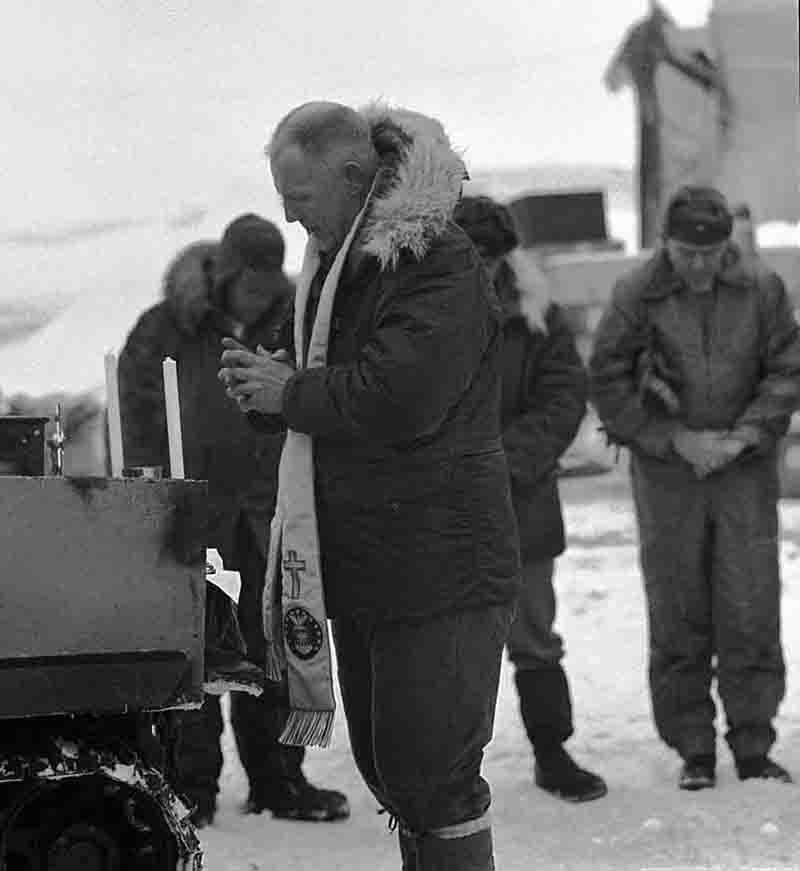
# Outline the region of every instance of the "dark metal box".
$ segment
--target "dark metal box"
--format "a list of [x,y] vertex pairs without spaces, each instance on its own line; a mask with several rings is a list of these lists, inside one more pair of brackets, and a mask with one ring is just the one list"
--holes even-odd
[[98,479],[0,477],[0,719],[77,712],[119,712],[199,705],[202,701],[205,589],[204,552],[196,547],[191,566],[175,554],[186,548],[187,536],[200,537],[205,524],[205,483],[173,480],[153,481]]

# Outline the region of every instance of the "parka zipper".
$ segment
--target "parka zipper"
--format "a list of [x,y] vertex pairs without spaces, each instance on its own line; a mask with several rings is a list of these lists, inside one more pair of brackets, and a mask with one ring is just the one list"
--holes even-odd
[[712,386],[712,340],[713,327],[717,311],[717,291],[715,286],[710,293],[710,304],[706,305],[705,301],[701,301],[701,314],[702,346],[705,365],[706,387],[706,395],[708,403],[711,404],[713,395]]

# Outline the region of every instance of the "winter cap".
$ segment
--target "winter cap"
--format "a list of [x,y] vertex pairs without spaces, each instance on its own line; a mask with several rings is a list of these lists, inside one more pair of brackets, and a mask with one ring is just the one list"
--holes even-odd
[[664,237],[688,244],[700,246],[708,246],[722,243],[730,237],[733,224],[732,216],[725,197],[716,188],[701,186],[684,186],[675,193],[669,202],[664,220]]
[[248,213],[238,217],[228,225],[221,240],[216,264],[217,282],[222,283],[240,271],[247,268],[268,272],[282,270],[285,253],[285,244],[281,233],[277,226],[253,213]]
[[454,212],[453,219],[466,233],[482,255],[488,257],[502,257],[518,246],[519,240],[510,210],[504,205],[486,196],[464,196],[457,205]]

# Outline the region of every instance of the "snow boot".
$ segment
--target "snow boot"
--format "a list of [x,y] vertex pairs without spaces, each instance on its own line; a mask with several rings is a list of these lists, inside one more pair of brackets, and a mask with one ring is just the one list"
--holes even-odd
[[706,754],[691,757],[684,761],[679,777],[678,785],[680,789],[692,791],[708,788],[713,788],[716,784],[716,776],[715,771],[716,761],[714,756],[710,754]]
[[782,766],[772,760],[766,755],[754,756],[735,760],[739,780],[756,779],[771,780],[784,783],[793,783],[793,779],[790,773]]
[[400,830],[399,836],[403,871],[494,871],[495,867],[494,861],[491,828],[486,828],[462,837],[442,837],[432,834],[421,836],[410,835]]
[[315,822],[326,822],[347,819],[350,815],[349,803],[345,795],[335,790],[320,789],[313,786],[303,776],[290,780],[285,780],[262,790],[251,789],[244,812],[257,814],[269,809],[275,818]]
[[607,785],[601,777],[578,766],[562,745],[572,735],[572,708],[567,677],[560,663],[543,668],[516,671],[515,677],[523,723],[535,755],[535,781],[538,786],[556,796],[572,802],[591,801],[607,794]]
[[559,798],[576,803],[594,800],[607,795],[607,786],[603,778],[577,765],[570,755],[560,744],[550,750],[536,748],[535,779],[536,785]]

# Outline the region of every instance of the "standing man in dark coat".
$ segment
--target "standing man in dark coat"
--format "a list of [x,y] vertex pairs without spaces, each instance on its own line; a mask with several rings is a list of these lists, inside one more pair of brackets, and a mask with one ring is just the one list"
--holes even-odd
[[[337,276],[325,364],[299,369],[268,358],[233,350],[224,353],[222,375],[244,409],[281,415],[291,431],[312,436],[314,483],[325,605],[333,624],[341,689],[353,752],[361,773],[377,800],[397,820],[404,868],[425,871],[487,871],[494,867],[489,817],[490,789],[480,772],[484,747],[491,738],[502,652],[518,587],[518,553],[506,462],[499,431],[501,320],[487,275],[472,244],[451,219],[465,171],[438,122],[412,112],[374,106],[358,112],[334,103],[311,103],[293,110],[276,128],[269,151],[273,177],[289,221],[300,221],[310,235],[306,259],[307,297],[305,337],[333,284],[325,275]],[[288,641],[305,656],[311,646],[306,635]]]
[[[217,379],[223,337],[234,337],[249,348],[275,349],[291,308],[293,288],[283,270],[284,242],[278,227],[254,214],[243,215],[231,222],[219,243],[198,243],[181,252],[165,274],[165,299],[142,315],[130,335],[118,362],[125,456],[127,465],[169,465],[162,371],[162,358],[170,356],[177,361],[186,477],[208,480],[209,507],[208,546],[219,551],[225,568],[239,572],[241,580],[238,613],[249,659],[263,668],[264,652],[261,606],[270,518],[274,508],[278,463],[284,432],[261,434],[250,427]],[[231,694],[231,719],[241,761],[250,783],[247,811],[258,813],[268,808],[276,817],[307,820],[333,820],[349,816],[346,798],[339,792],[318,789],[307,782],[302,772],[303,748],[285,746],[277,741],[287,715],[286,688],[268,683],[260,697],[237,691]],[[220,744],[223,723],[218,697],[208,695],[202,712],[180,714],[175,739],[176,786],[196,804],[195,821],[201,825],[213,821],[222,759]],[[209,612],[215,611],[213,597],[224,594],[209,586]]]
[[684,760],[678,785],[685,790],[714,787],[716,758],[715,707],[710,691],[714,674],[727,719],[727,738],[740,779],[759,778],[790,782],[790,774],[767,755],[777,736],[772,723],[785,691],[785,666],[781,648],[777,447],[797,406],[800,381],[800,335],[782,280],[755,258],[744,260],[730,240],[732,218],[724,197],[716,189],[690,186],[677,191],[665,215],[664,244],[646,263],[619,281],[597,331],[590,367],[595,404],[610,439],[631,449],[631,474],[640,535],[641,560],[649,611],[650,641],[649,675],[654,717],[659,734]]
[[471,238],[488,269],[505,312],[502,378],[501,428],[510,471],[513,502],[519,530],[522,564],[522,588],[507,648],[513,663],[523,722],[535,754],[535,779],[538,786],[568,801],[587,801],[604,796],[608,788],[601,777],[578,766],[562,744],[573,734],[572,706],[567,678],[561,662],[565,653],[561,637],[554,631],[556,600],[553,579],[556,557],[565,550],[564,527],[557,478],[559,459],[573,441],[585,412],[587,385],[586,373],[562,309],[550,300],[543,276],[517,251],[518,239],[509,209],[486,196],[462,197],[454,218]]

